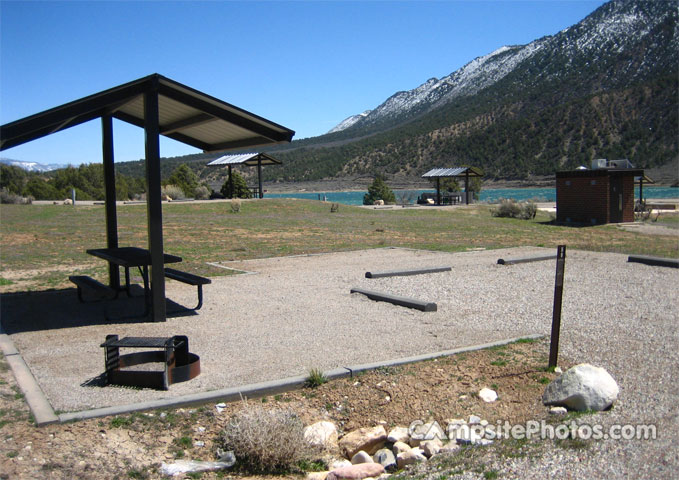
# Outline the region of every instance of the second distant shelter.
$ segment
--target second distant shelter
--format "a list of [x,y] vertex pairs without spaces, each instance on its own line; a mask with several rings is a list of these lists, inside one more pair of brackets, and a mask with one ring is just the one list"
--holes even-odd
[[225,155],[212,161],[207,164],[209,166],[221,166],[226,165],[228,168],[228,178],[231,183],[231,190],[233,193],[233,187],[232,166],[236,165],[257,166],[258,172],[258,185],[257,192],[254,194],[259,198],[263,198],[262,179],[262,165],[281,165],[282,162],[264,153],[246,153],[242,154]]
[[467,204],[471,203],[473,194],[469,189],[469,179],[473,177],[482,177],[483,173],[480,169],[473,167],[454,167],[450,168],[435,168],[422,175],[423,178],[429,178],[436,179],[437,199],[436,204],[441,206],[440,178],[464,178],[464,198],[463,202]]

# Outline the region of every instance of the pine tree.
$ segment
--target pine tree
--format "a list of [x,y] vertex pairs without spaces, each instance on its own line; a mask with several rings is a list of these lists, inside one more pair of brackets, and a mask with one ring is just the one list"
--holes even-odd
[[378,175],[375,178],[372,184],[368,189],[368,193],[364,195],[363,204],[366,205],[373,205],[376,200],[383,200],[385,204],[396,204],[396,199],[394,193],[384,182],[382,178]]

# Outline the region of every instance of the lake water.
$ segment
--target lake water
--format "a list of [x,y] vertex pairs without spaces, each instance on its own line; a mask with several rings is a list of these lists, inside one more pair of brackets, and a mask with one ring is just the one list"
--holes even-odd
[[[500,199],[509,198],[520,201],[532,200],[542,202],[556,202],[556,188],[515,188],[513,189],[485,189],[481,191],[480,202],[495,203]],[[313,193],[265,193],[265,198],[296,198],[327,201],[350,205],[362,205],[364,196],[368,191],[360,192],[335,192]],[[679,200],[679,188],[644,186],[643,191],[645,199],[664,198],[670,198]],[[432,188],[423,190],[394,190],[398,202],[401,197],[411,196],[409,203],[414,203],[419,195],[424,192],[436,192]],[[635,197],[638,197],[638,186],[635,190]]]

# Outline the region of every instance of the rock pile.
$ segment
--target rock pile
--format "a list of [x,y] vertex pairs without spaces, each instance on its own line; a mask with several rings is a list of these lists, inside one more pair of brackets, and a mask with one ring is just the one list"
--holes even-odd
[[305,428],[305,439],[310,445],[321,448],[330,453],[340,454],[342,458],[329,461],[330,471],[310,473],[308,479],[319,480],[359,480],[367,478],[386,478],[392,472],[418,462],[426,462],[434,456],[455,451],[462,445],[486,445],[493,442],[484,437],[484,428],[489,424],[476,415],[471,415],[468,420],[460,419],[451,419],[444,422],[445,428],[435,421],[426,422],[414,421],[409,427],[397,426],[387,432],[383,425],[361,428],[347,433],[338,439],[336,427],[330,422],[318,422]]

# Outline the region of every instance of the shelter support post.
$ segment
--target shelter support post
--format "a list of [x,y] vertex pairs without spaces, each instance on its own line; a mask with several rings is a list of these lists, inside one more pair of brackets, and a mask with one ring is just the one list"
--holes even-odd
[[[112,117],[108,115],[101,116],[102,126],[102,150],[105,190],[105,200],[107,245],[108,248],[118,248],[116,200],[114,154]],[[120,278],[119,267],[113,263],[109,263],[109,286],[116,290],[120,290]]]
[[232,167],[230,164],[228,167],[228,198],[233,198],[234,194],[234,185],[232,173]]
[[257,167],[258,169],[258,179],[259,199],[263,198],[262,181],[262,163],[261,159],[258,159]]
[[641,179],[640,177],[639,188],[639,199],[640,205],[644,206],[643,191],[643,175]]
[[465,204],[468,205],[469,203],[469,174],[468,170],[466,171],[465,172]]
[[159,139],[160,132],[159,123],[159,102],[158,87],[157,83],[144,93],[144,102],[145,120],[144,124],[145,138],[147,197],[148,247],[151,257],[151,321],[166,321],[164,262],[162,217],[161,182]]
[[436,200],[437,205],[441,205],[440,186],[440,177],[438,177],[436,178],[437,202]]

